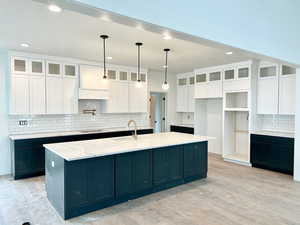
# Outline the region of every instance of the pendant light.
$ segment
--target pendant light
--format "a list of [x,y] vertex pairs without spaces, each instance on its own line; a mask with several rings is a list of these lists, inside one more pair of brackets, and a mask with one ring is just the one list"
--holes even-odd
[[162,85],[162,89],[167,90],[169,89],[169,85],[167,81],[168,64],[168,52],[171,50],[167,48],[168,49],[164,49],[164,50],[166,54],[165,63],[165,67],[164,65],[165,69],[165,80],[163,84]]
[[140,42],[137,42],[136,45],[138,49],[138,53],[137,66],[137,81],[136,86],[137,88],[141,88],[142,86],[140,75],[140,47],[144,44]]
[[108,35],[102,35],[99,37],[103,39],[103,58],[104,56],[103,61],[103,79],[107,79],[106,68],[106,39],[110,38],[109,37]]

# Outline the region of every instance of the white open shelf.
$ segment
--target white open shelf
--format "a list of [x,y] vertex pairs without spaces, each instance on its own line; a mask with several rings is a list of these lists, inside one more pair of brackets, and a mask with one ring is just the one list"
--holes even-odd
[[225,101],[224,107],[226,111],[240,111],[245,110],[243,111],[248,111],[248,91],[240,91],[238,92],[226,92],[224,93]]
[[224,111],[240,111],[245,112],[249,111],[249,108],[225,108]]
[[249,120],[249,111],[224,111],[224,124],[223,155],[224,160],[238,163],[246,165],[250,165],[250,143]]

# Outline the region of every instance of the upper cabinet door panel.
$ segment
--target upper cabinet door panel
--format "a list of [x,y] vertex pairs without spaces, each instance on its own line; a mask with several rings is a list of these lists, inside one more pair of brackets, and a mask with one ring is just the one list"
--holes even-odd
[[231,69],[226,69],[224,72],[224,81],[234,80],[235,78],[235,69],[233,68],[229,68]]
[[14,74],[25,74],[29,73],[29,60],[27,58],[19,57],[11,57],[11,72]]
[[25,115],[30,113],[29,108],[29,80],[28,76],[24,75],[12,75],[11,84],[11,92],[10,96],[11,100],[10,105],[10,114],[21,115]]
[[85,89],[92,89],[96,90],[101,89],[108,89],[108,84],[107,80],[103,79],[103,69],[97,66],[85,65],[80,65],[80,88]]
[[30,92],[30,114],[34,114],[32,115],[39,114],[44,114],[46,113],[45,86],[45,77],[43,76],[31,76],[30,79],[30,86],[29,84]]
[[63,71],[62,72],[62,67],[61,63],[52,61],[47,61],[47,75],[54,76],[61,76]]
[[296,101],[295,96],[296,98],[296,75],[290,75],[288,76],[281,76],[280,78],[279,91],[279,114],[288,115],[294,115],[295,113],[295,109]]
[[59,77],[47,77],[46,82],[46,89],[47,109],[47,114],[63,114],[64,112],[64,98],[63,83],[63,79]]
[[260,114],[277,114],[278,112],[278,80],[276,79],[263,79],[258,81],[257,106],[257,113]]
[[76,78],[78,73],[77,70],[78,72],[77,65],[75,64],[64,64],[63,67],[63,72],[64,76],[72,78],[72,77],[75,78]]
[[217,71],[219,72],[213,72],[209,73],[209,82],[216,81],[221,81],[221,72]]
[[278,69],[276,65],[271,65],[267,66],[261,66],[259,70],[259,77],[260,79],[269,78],[276,78],[278,73]]
[[247,67],[240,67],[242,68],[238,68],[238,72],[237,76],[238,74],[238,79],[248,79],[250,74],[249,68]]
[[30,65],[30,73],[33,75],[45,75],[45,64],[43,60],[33,59],[29,61]]

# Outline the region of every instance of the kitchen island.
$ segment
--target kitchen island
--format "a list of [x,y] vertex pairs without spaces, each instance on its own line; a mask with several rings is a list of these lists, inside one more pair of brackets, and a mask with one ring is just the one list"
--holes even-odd
[[57,211],[65,220],[89,212],[130,200],[138,197],[182,184],[207,177],[208,143],[209,137],[203,137],[173,132],[153,134],[146,134],[138,137],[136,140],[132,137],[124,137],[101,139],[44,145],[46,152],[46,185],[47,197]]

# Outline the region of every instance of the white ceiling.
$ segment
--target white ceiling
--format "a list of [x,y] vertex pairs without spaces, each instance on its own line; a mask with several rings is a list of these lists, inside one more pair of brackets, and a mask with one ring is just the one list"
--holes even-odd
[[[224,48],[214,48],[207,45],[177,39],[168,40],[164,40],[162,34],[146,31],[140,28],[127,26],[103,19],[86,15],[71,11],[64,10],[60,13],[55,13],[51,12],[47,9],[47,5],[29,0],[1,0],[0,7],[0,48],[25,51],[56,56],[70,57],[102,62],[102,41],[99,37],[100,34],[108,34],[110,37],[107,42],[108,55],[114,57],[108,63],[132,66],[136,65],[137,50],[134,42],[143,42],[144,44],[141,50],[142,63],[142,67],[159,70],[163,70],[164,56],[163,48],[170,48],[169,61],[169,71],[178,73],[191,71],[196,68],[200,68],[214,65],[218,65],[241,61],[250,59],[248,55],[241,51],[236,50],[233,55],[226,55]],[[24,42],[30,44],[30,48],[24,48],[19,45]]]

